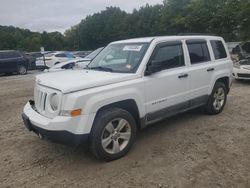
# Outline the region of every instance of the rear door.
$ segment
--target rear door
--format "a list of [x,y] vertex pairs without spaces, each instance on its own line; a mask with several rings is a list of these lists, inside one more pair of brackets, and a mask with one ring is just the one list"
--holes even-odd
[[158,44],[156,47],[148,64],[148,66],[152,66],[155,63],[161,62],[161,71],[148,75],[144,77],[145,81],[146,105],[147,121],[154,121],[160,119],[164,117],[169,116],[183,109],[187,108],[189,99],[188,85],[189,81],[189,76],[187,71],[185,62],[184,55],[183,45],[181,41],[175,41]]
[[209,93],[211,80],[212,78],[212,74],[214,73],[215,69],[214,65],[212,63],[210,54],[208,44],[209,41],[202,39],[192,39],[190,40],[186,40],[186,43],[189,56],[190,65],[189,69],[190,77],[190,105],[193,106],[200,105],[201,103],[205,103],[208,97]]

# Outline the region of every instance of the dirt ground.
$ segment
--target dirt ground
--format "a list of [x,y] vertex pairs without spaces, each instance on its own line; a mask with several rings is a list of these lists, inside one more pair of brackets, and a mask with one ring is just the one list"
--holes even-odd
[[229,95],[227,104],[224,110],[220,115],[214,116],[205,115],[201,110],[196,110],[173,117],[154,125],[139,133],[136,143],[128,155],[117,161],[106,163],[98,161],[87,151],[83,148],[77,148],[53,143],[39,139],[34,133],[29,132],[25,129],[20,116],[23,107],[28,100],[33,97],[34,73],[24,76],[0,76],[0,187],[124,187],[213,187],[241,187],[250,188],[250,82],[235,82]]

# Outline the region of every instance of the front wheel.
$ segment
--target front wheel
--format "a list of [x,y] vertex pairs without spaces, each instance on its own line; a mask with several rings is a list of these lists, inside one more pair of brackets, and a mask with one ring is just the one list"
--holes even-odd
[[19,65],[18,68],[17,72],[18,72],[19,75],[23,75],[27,74],[27,67],[23,65]]
[[227,100],[227,91],[224,83],[220,82],[216,82],[212,92],[206,105],[206,112],[211,115],[219,114],[223,110]]
[[129,112],[119,108],[116,108],[104,111],[103,111],[98,114],[96,119],[94,125],[91,136],[91,148],[92,152],[97,158],[108,161],[118,159],[122,157],[127,154],[131,147],[135,139],[136,133],[136,123],[134,119]]

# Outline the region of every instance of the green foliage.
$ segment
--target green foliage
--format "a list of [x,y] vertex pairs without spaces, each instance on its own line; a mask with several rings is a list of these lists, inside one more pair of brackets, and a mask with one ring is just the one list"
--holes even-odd
[[65,41],[64,37],[61,33],[57,32],[49,33],[43,32],[42,34],[37,32],[32,32],[26,29],[14,28],[16,27],[9,26],[11,27],[5,26],[0,26],[0,50],[5,50],[16,49],[26,51],[39,51],[41,46],[44,46],[46,50],[60,50],[64,49],[65,44],[64,41]]
[[102,11],[88,16],[78,24],[65,31],[64,35],[58,32],[46,33],[48,32],[39,33],[12,27],[0,26],[0,49],[18,49],[30,51],[38,51],[42,45],[47,50],[81,50],[94,49],[98,47],[107,45],[110,41],[121,40],[126,38],[163,35],[175,35],[179,33],[207,33],[220,35],[228,41],[245,40],[250,40],[250,0],[164,0],[162,4],[153,6],[147,5],[137,10],[136,9],[131,13],[127,13],[116,7],[109,7]]

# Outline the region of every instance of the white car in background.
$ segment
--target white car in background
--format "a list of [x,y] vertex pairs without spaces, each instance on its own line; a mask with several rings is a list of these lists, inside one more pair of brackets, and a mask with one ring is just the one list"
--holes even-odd
[[83,58],[82,59],[78,59],[72,60],[57,64],[48,69],[45,69],[44,72],[51,72],[67,70],[72,69],[82,69],[86,67],[90,62],[92,60],[87,60]]
[[235,63],[234,62],[233,73],[233,77],[237,80],[250,80],[250,59],[243,59],[245,60],[241,60]]
[[98,55],[103,48],[103,47],[97,49],[84,58],[70,60],[62,63],[56,64],[50,68],[45,70],[45,72],[52,72],[65,70],[70,69],[84,69],[90,62],[93,59]]
[[71,53],[67,52],[55,52],[57,53],[53,53],[45,54],[44,57],[37,58],[36,62],[36,66],[39,67],[51,67],[57,64],[71,60],[75,59],[75,58]]

